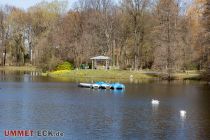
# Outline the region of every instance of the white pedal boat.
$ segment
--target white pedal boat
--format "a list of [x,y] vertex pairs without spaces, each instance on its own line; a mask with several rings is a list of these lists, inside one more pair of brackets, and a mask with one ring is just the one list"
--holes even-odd
[[81,83],[77,86],[87,88],[91,88],[92,86],[92,84],[88,83]]

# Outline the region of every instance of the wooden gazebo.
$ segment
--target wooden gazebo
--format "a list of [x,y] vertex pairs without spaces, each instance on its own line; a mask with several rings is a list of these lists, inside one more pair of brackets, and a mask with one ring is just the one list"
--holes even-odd
[[109,61],[112,59],[110,57],[106,56],[98,56],[90,58],[92,61],[92,69],[97,69],[97,61],[105,61],[105,68],[106,70],[109,69]]

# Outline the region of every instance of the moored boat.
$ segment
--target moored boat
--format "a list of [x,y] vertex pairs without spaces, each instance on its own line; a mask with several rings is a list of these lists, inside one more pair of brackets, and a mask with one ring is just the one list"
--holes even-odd
[[111,84],[103,82],[97,82],[93,84],[85,83],[81,83],[80,82],[79,87],[91,88],[96,89],[107,89],[120,90],[124,90],[125,88],[125,86],[123,84],[119,83],[113,83]]
[[108,83],[102,82],[98,82],[94,83],[97,84],[101,87],[98,88],[103,89],[110,89],[111,87],[112,86]]
[[78,86],[80,87],[89,88],[93,85],[89,83],[80,83]]
[[111,85],[107,83],[103,83],[103,85],[102,83],[100,88],[103,89],[111,89]]
[[117,90],[121,90],[125,89],[125,86],[123,84],[119,83],[114,83],[112,84],[111,85],[111,89]]
[[100,85],[98,84],[92,84],[91,88],[95,89],[99,89],[100,87]]

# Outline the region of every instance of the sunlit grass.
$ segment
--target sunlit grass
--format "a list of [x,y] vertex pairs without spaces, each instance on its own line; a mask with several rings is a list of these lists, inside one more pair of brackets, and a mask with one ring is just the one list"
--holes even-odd
[[38,69],[36,67],[32,66],[6,66],[2,67],[1,65],[0,70],[4,70],[8,71],[6,70],[11,71],[38,71]]
[[142,72],[127,71],[123,70],[90,70],[60,70],[58,71],[50,72],[46,75],[53,77],[69,77],[74,78],[78,77],[79,78],[83,77],[92,78],[103,78],[116,79],[120,78],[121,79],[129,79],[131,77],[135,79],[143,79],[154,78],[154,76],[142,73]]
[[[102,79],[100,80],[107,79],[131,79],[129,78],[136,79],[154,79],[161,78],[161,74],[150,74],[145,72],[147,71],[137,71],[119,70],[58,70],[60,71],[56,71],[45,73],[43,73],[44,76],[57,77],[75,78],[79,78]],[[178,73],[174,73],[173,75],[174,79],[181,80],[189,79],[190,80],[195,80],[200,79],[201,74],[197,71],[186,71],[188,72]]]
[[175,79],[179,79],[192,80],[197,80],[201,79],[201,73],[197,71],[188,71],[181,73],[177,73],[173,75]]

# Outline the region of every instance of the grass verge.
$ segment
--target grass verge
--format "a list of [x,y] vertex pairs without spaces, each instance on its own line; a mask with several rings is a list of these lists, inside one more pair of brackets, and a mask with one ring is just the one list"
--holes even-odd
[[[104,79],[131,79],[129,78],[138,79],[157,79],[157,78],[161,79],[163,75],[162,74],[157,72],[140,71],[136,71],[118,70],[107,70],[109,71],[103,70],[58,70],[60,71],[56,71],[44,73],[42,74],[43,76],[58,77],[78,78],[95,78],[103,80]],[[201,74],[197,71],[187,71],[189,72],[178,73],[174,73],[173,75],[173,79],[178,80],[200,80],[201,76]]]
[[0,70],[13,71],[38,71],[38,69],[36,67],[32,66],[2,66],[1,65]]
[[43,74],[52,77],[66,77],[77,78],[75,77],[82,78],[99,78],[116,79],[128,79],[128,78],[143,79],[153,78],[156,76],[138,72],[131,71],[119,70],[107,70],[109,71],[103,70],[69,70],[62,70],[58,71],[50,72]]

